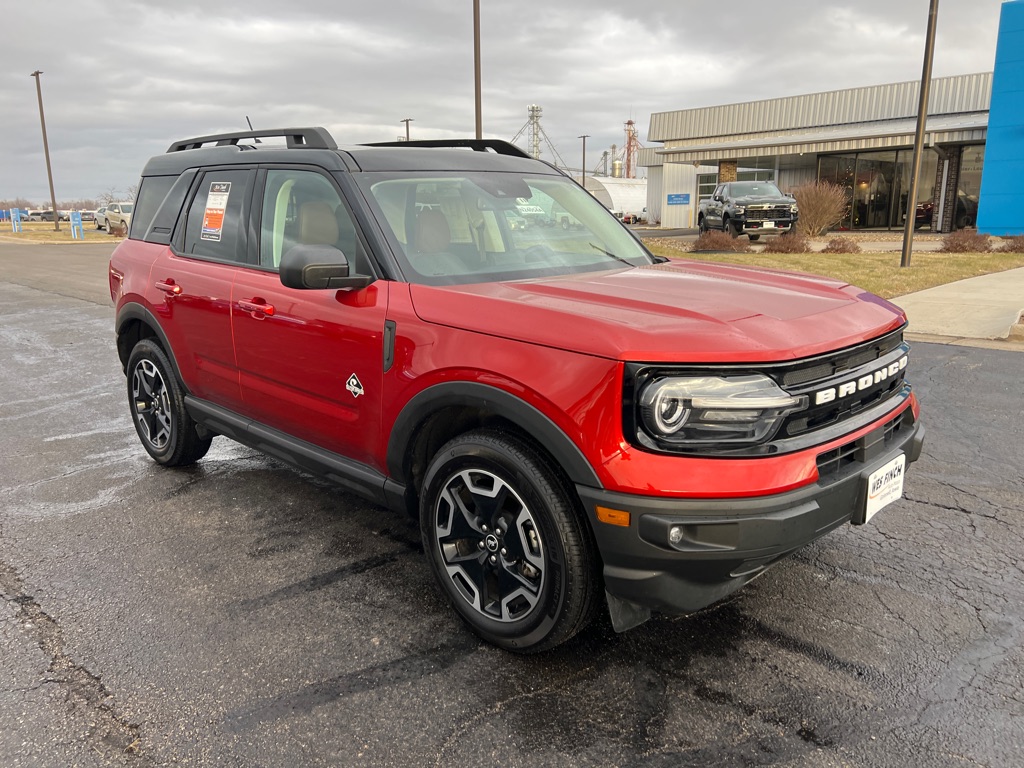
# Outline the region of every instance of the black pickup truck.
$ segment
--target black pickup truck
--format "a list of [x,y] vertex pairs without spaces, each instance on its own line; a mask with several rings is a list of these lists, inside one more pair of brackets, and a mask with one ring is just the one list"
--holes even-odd
[[734,236],[746,233],[751,241],[757,241],[761,234],[783,234],[792,230],[798,220],[798,208],[796,200],[792,196],[782,193],[774,183],[761,181],[738,181],[720,184],[710,198],[699,202],[698,227],[702,233],[712,229],[720,229]]

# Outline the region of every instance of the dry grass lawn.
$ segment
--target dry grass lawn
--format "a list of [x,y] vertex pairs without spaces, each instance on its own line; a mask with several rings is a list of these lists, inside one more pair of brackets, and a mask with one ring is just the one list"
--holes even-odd
[[83,222],[83,228],[84,240],[73,240],[71,236],[71,226],[69,222],[60,222],[60,231],[55,233],[53,222],[22,222],[22,233],[15,233],[11,231],[12,224],[8,221],[0,222],[0,240],[10,242],[43,242],[50,243],[65,242],[69,243],[111,241],[118,239],[111,236],[104,230],[96,230],[94,222]]
[[821,275],[839,279],[886,298],[891,298],[968,278],[1024,266],[1024,254],[994,253],[950,254],[930,252],[913,252],[911,260],[911,267],[900,268],[901,253],[819,254],[699,253],[693,254],[686,252],[684,243],[676,249],[662,240],[657,243],[647,243],[654,253],[670,257],[777,269]]

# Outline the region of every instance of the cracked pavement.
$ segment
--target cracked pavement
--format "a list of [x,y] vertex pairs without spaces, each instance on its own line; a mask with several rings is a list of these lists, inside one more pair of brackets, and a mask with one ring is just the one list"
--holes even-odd
[[918,343],[912,347],[912,375],[928,430],[924,454],[906,475],[905,498],[860,527],[845,526],[781,563],[724,603],[686,619],[657,618],[622,636],[601,622],[580,639],[544,656],[518,658],[484,645],[467,632],[434,589],[412,523],[220,437],[200,464],[182,471],[160,469],[145,456],[128,418],[124,380],[113,348],[111,307],[104,292],[107,246],[0,248],[0,690],[0,766],[500,765],[505,766],[1005,766],[1018,764],[1024,747],[1024,546],[1024,421],[1020,415],[1024,358],[1009,352]]

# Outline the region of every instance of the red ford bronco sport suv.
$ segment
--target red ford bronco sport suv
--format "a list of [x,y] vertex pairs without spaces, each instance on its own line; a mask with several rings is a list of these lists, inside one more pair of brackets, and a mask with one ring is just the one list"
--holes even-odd
[[[617,631],[637,625],[655,612],[691,613],[735,591],[786,555],[841,525],[862,523],[902,494],[904,469],[920,455],[924,429],[906,375],[905,315],[895,306],[839,280],[655,257],[597,201],[559,170],[502,141],[464,140],[338,147],[322,127],[208,136],[177,142],[145,166],[128,238],[112,254],[108,273],[131,416],[146,452],[167,467],[197,462],[218,434],[255,447],[384,506],[418,515],[427,558],[443,593],[474,632],[500,647],[525,653],[550,648],[580,632],[605,602]],[[579,227],[511,226],[508,214],[524,204],[568,212]],[[252,139],[284,138],[278,147]]]

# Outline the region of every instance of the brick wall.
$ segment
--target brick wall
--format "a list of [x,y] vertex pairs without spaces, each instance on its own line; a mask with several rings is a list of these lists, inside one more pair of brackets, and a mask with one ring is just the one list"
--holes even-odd
[[719,164],[718,183],[726,183],[736,181],[737,177],[737,161],[733,160],[721,160]]

